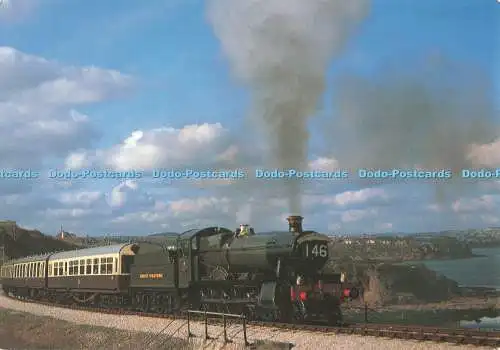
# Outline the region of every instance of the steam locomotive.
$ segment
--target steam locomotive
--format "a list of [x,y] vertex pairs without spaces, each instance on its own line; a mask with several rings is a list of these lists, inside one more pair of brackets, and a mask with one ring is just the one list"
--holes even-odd
[[327,274],[321,272],[329,257],[327,236],[311,231],[302,231],[302,216],[289,216],[289,232],[273,232],[254,234],[242,237],[227,228],[217,227],[190,230],[178,235],[167,236],[162,244],[146,243],[133,243],[113,245],[28,257],[7,262],[0,268],[0,283],[4,291],[20,297],[64,303],[73,303],[103,307],[138,309],[145,312],[174,313],[189,309],[245,314],[250,319],[290,322],[326,321],[330,324],[337,324],[342,321],[341,305],[344,300],[359,298],[359,290],[347,284],[343,273]]

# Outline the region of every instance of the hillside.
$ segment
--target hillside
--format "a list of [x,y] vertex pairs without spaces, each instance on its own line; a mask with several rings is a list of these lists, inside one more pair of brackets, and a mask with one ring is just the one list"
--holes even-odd
[[410,260],[449,259],[467,258],[474,257],[470,246],[465,242],[454,237],[440,236],[440,235],[428,236],[390,237],[373,235],[368,237],[338,237],[332,238],[332,243],[330,247],[330,256],[337,258],[335,259],[351,258],[355,260],[373,260],[389,262],[396,262]]
[[59,240],[51,236],[42,234],[39,230],[28,230],[11,223],[0,222],[0,246],[4,245],[5,260],[10,259],[56,251],[75,249],[75,245],[64,241]]
[[500,246],[500,227],[489,227],[491,228],[477,229],[460,230],[452,231],[447,231],[439,232],[438,234],[443,236],[456,237],[457,239],[466,243],[473,248],[478,248]]

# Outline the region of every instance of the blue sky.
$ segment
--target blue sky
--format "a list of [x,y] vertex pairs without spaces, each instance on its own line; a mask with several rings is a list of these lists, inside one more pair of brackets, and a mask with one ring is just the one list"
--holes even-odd
[[[0,10],[0,46],[12,49],[20,54],[13,59],[21,71],[27,71],[20,55],[43,58],[61,67],[96,67],[101,70],[93,78],[90,88],[102,94],[85,102],[75,103],[68,93],[57,91],[57,97],[71,99],[54,107],[40,91],[37,104],[28,100],[21,103],[32,106],[30,119],[65,121],[71,109],[88,116],[84,126],[75,123],[72,135],[53,134],[43,153],[32,139],[16,137],[7,147],[11,156],[20,150],[15,162],[0,152],[1,168],[63,166],[72,154],[80,154],[88,165],[107,168],[124,166],[124,162],[143,166],[149,156],[151,167],[197,167],[198,155],[207,160],[218,153],[225,153],[247,124],[246,116],[251,102],[251,91],[237,82],[218,38],[207,19],[205,2],[197,0],[104,1],[56,0],[35,1],[11,0],[10,8]],[[327,85],[318,114],[308,126],[311,133],[309,160],[346,159],[352,154],[336,155],[344,150],[341,143],[331,152],[324,125],[335,121],[340,110],[335,96],[344,88],[337,81],[346,75],[357,76],[370,82],[383,79],[385,72],[393,69],[411,74],[420,69],[419,65],[438,56],[495,80],[498,76],[496,42],[500,30],[498,26],[499,6],[494,0],[423,0],[372,0],[369,13],[350,37],[340,55],[332,60],[326,73]],[[52,232],[62,223],[71,230],[84,233],[123,232],[137,234],[167,230],[183,230],[191,225],[218,224],[233,227],[243,220],[249,220],[260,229],[285,227],[283,220],[288,210],[285,204],[272,202],[262,184],[218,186],[209,183],[201,189],[188,183],[177,186],[155,185],[145,180],[124,183],[114,180],[91,180],[69,184],[24,182],[16,185],[21,192],[14,198],[11,183],[0,186],[5,192],[3,206],[15,202],[15,209],[4,211],[25,225]],[[318,229],[342,232],[407,231],[490,226],[497,224],[497,183],[491,180],[464,191],[454,191],[436,204],[435,188],[419,183],[376,186],[353,181],[329,185],[324,182],[305,186],[303,195],[316,197],[303,199],[306,224]],[[193,130],[207,136],[198,145],[180,149],[179,133],[185,126],[208,123],[206,128]],[[232,166],[259,166],[250,162],[248,154],[260,152],[260,147],[247,142],[248,152],[240,144]],[[142,130],[143,148],[130,155],[121,145],[136,130]],[[19,103],[18,91],[8,90],[10,85],[0,83],[0,104]],[[20,79],[18,75],[4,75],[12,67],[0,59],[0,79]],[[123,79],[111,81],[96,76],[108,70],[118,71]],[[44,80],[36,79],[26,89],[36,90],[42,82],[51,82],[50,77]],[[361,144],[355,152],[366,153],[372,151]],[[169,157],[160,153],[167,148],[175,148]],[[42,143],[47,136],[40,131],[36,135]],[[495,154],[495,140],[486,151]],[[62,69],[55,75],[63,79],[66,73]],[[170,126],[172,131],[153,131]],[[75,86],[86,85],[83,77]],[[260,202],[270,206],[266,210]],[[216,162],[211,166],[223,166]]]

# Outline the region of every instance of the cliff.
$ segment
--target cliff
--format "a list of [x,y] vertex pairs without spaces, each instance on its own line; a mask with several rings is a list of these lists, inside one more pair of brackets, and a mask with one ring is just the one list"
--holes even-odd
[[349,280],[362,286],[363,290],[363,301],[374,307],[379,307],[385,305],[404,303],[417,303],[440,302],[462,294],[462,290],[455,281],[438,274],[434,271],[429,269],[422,264],[416,265],[401,265],[386,263],[362,263],[351,260],[345,260],[341,261],[330,261],[325,269],[331,271],[342,271],[346,272]]

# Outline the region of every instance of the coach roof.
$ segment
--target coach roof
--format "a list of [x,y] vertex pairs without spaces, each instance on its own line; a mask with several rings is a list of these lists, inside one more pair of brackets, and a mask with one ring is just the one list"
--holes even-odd
[[136,253],[138,245],[134,244],[126,243],[128,244],[118,244],[102,246],[90,248],[73,250],[71,251],[65,251],[53,254],[49,259],[50,261],[83,257],[92,256],[106,255],[111,254],[117,254],[132,255]]
[[35,255],[12,260],[6,261],[5,265],[12,264],[18,264],[22,263],[37,262],[44,261],[53,253],[49,253],[47,254]]

